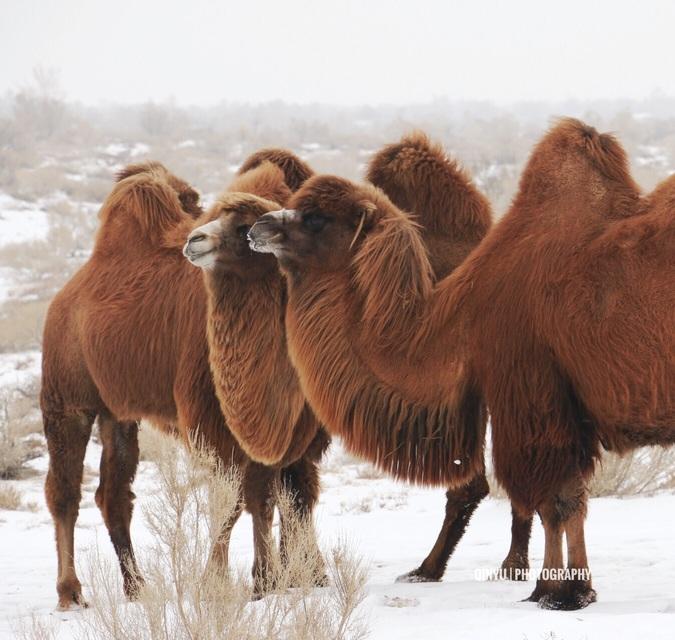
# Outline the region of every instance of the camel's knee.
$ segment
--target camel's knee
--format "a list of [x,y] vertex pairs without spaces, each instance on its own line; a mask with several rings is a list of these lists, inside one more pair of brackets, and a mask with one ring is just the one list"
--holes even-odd
[[585,519],[587,507],[587,490],[584,481],[579,477],[574,477],[563,485],[556,494],[552,496],[541,504],[538,511],[542,519],[553,524],[562,524],[566,522],[574,516],[580,516]]
[[489,485],[486,477],[484,473],[479,473],[470,482],[458,488],[449,489],[446,493],[446,509],[450,507],[462,507],[469,504],[479,504],[489,493]]
[[244,476],[243,487],[243,492],[247,510],[251,513],[253,517],[270,517],[273,512],[275,504],[275,494],[277,489],[279,478],[279,470],[256,463],[253,463],[248,466]]

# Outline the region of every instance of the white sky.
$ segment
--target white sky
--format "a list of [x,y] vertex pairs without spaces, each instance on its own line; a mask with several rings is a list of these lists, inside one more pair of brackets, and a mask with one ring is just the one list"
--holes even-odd
[[26,85],[35,66],[57,67],[66,97],[90,103],[175,99],[180,104],[210,104],[224,100],[254,102],[281,99],[291,102],[320,102],[346,104],[423,102],[437,97],[489,100],[502,103],[533,99],[540,100],[615,98],[644,98],[656,90],[675,96],[675,2],[666,0],[511,0],[406,1],[362,0],[277,0],[179,0],[0,0],[0,93]]

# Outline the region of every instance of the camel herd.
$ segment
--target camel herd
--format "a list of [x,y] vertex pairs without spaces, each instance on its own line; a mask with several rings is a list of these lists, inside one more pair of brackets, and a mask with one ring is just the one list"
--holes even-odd
[[[621,453],[645,445],[667,446],[675,442],[675,175],[644,196],[630,176],[626,155],[617,140],[572,118],[557,123],[533,149],[509,211],[493,226],[490,205],[465,172],[423,134],[412,134],[374,154],[361,185],[334,176],[316,175],[301,159],[282,149],[264,149],[246,160],[232,184],[207,212],[201,210],[198,193],[156,161],[123,169],[102,208],[93,254],[51,303],[45,326],[41,404],[50,459],[45,492],[56,530],[59,609],[85,604],[74,564],[74,528],[78,513],[85,447],[97,417],[103,446],[97,501],[120,563],[126,596],[134,598],[142,584],[129,533],[134,494],[130,491],[138,460],[137,423],[142,419],[191,443],[195,435],[242,476],[240,501],[210,557],[225,567],[230,533],[244,506],[254,518],[254,592],[263,596],[274,542],[271,531],[277,485],[289,490],[294,511],[310,526],[319,491],[318,465],[334,434],[346,448],[399,480],[448,488],[445,518],[436,543],[421,565],[398,580],[438,582],[475,509],[488,492],[484,458],[487,421],[490,416],[494,470],[512,503],[512,542],[502,568],[515,578],[526,568],[533,513],[538,512],[545,530],[544,566],[530,599],[545,608],[578,609],[596,600],[585,549],[586,484],[603,449]],[[281,528],[281,558],[292,543]],[[316,585],[327,579],[319,570]]]

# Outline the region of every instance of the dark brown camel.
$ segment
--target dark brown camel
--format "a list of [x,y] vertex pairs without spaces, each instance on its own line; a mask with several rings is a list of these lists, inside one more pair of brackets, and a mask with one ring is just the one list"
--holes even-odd
[[[255,460],[269,464],[278,462],[286,449],[289,437],[301,442],[298,432],[305,431],[311,437],[316,427],[287,354],[283,321],[286,285],[272,256],[251,253],[245,235],[261,215],[275,208],[274,201],[287,198],[278,190],[296,182],[287,170],[284,182],[277,166],[259,163],[266,155],[272,156],[280,167],[281,150],[266,150],[255,155],[243,168],[248,168],[247,179],[254,179],[258,186],[256,193],[271,201],[231,192],[224,195],[209,212],[199,220],[184,250],[190,260],[205,270],[209,302],[209,338],[212,368],[221,405],[229,426],[247,453]],[[441,277],[456,267],[488,229],[491,223],[490,206],[460,169],[422,135],[415,134],[378,152],[370,164],[369,178],[406,201],[407,209],[420,212],[425,240],[429,242],[436,261],[436,274]],[[489,489],[485,476],[481,475],[465,485],[448,491],[445,519],[435,545],[420,567],[399,579],[413,581],[437,581],[442,578],[448,559],[462,535],[472,514]],[[527,568],[527,551],[531,521],[514,514],[512,549],[503,566],[504,571]],[[252,191],[240,177],[230,190]],[[244,322],[249,341],[232,341],[229,336],[242,334]],[[269,393],[285,384],[284,393]],[[306,179],[310,171],[304,171],[301,177]]]
[[[129,534],[133,495],[130,489],[138,463],[137,422],[143,417],[165,431],[178,431],[185,442],[195,432],[228,466],[233,465],[242,471],[242,497],[230,522],[224,523],[222,540],[213,551],[214,560],[226,563],[230,531],[240,514],[244,503],[253,516],[255,551],[253,572],[257,592],[265,585],[275,482],[281,471],[252,462],[237,444],[223,419],[209,367],[207,338],[207,297],[200,273],[185,262],[180,249],[200,210],[197,193],[156,162],[126,168],[100,211],[100,225],[92,256],[53,300],[45,324],[41,405],[50,458],[45,493],[56,527],[59,608],[84,603],[74,564],[74,529],[79,507],[84,452],[97,415],[103,444],[100,485],[95,495],[120,562],[126,594],[133,597],[140,579]],[[305,513],[311,512],[318,496],[317,462],[327,442],[320,432],[304,456],[287,455],[281,475]]]
[[[372,184],[380,188],[401,211],[412,213],[428,253],[434,279],[439,281],[456,269],[491,228],[492,216],[489,202],[475,186],[470,177],[454,160],[448,157],[441,146],[433,143],[420,131],[402,137],[400,142],[388,145],[374,155],[367,168],[366,179]],[[481,473],[463,486],[449,488],[446,494],[445,518],[436,541],[429,554],[418,568],[399,577],[402,582],[440,581],[450,557],[463,535],[472,515],[482,500],[490,492],[485,474]],[[529,567],[528,550],[533,516],[523,518],[516,510],[512,510],[511,546],[498,574],[502,577],[523,580]]]
[[[587,499],[585,484],[603,447],[620,452],[644,445],[671,445],[675,437],[675,176],[644,198],[629,175],[625,153],[616,140],[575,120],[562,120],[535,148],[520,180],[519,191],[509,211],[457,270],[436,285],[417,227],[377,189],[326,176],[312,178],[292,199],[287,210],[265,215],[249,233],[255,247],[275,254],[290,280],[286,324],[289,350],[305,393],[318,418],[353,450],[399,477],[425,483],[459,485],[482,471],[482,433],[475,429],[484,401],[491,411],[495,472],[522,516],[538,510],[544,524],[546,544],[544,568],[531,599],[548,608],[577,609],[595,601],[585,549],[584,527]],[[563,563],[563,532],[567,540],[567,568]]]

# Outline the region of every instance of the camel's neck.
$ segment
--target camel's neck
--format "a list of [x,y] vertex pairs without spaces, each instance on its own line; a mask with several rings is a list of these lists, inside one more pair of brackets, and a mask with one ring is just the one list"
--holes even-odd
[[[341,436],[350,450],[370,460],[388,473],[413,482],[445,484],[458,482],[474,473],[482,464],[485,417],[483,405],[472,384],[471,375],[460,358],[447,358],[442,368],[410,356],[403,349],[391,347],[392,335],[404,341],[404,332],[416,330],[415,318],[430,287],[427,261],[422,259],[417,267],[402,273],[395,272],[397,253],[392,251],[389,278],[382,279],[382,271],[365,269],[355,275],[346,273],[296,278],[290,286],[286,322],[289,353],[298,372],[303,390],[319,419],[329,430]],[[388,324],[388,315],[406,316],[406,323]],[[385,287],[384,300],[376,300],[374,287]],[[382,252],[380,268],[386,270],[387,260]],[[402,297],[401,282],[406,296]],[[367,323],[364,315],[371,314]]]
[[285,454],[293,436],[293,430],[303,409],[304,401],[295,373],[288,359],[285,335],[284,318],[286,290],[283,278],[276,270],[255,281],[245,281],[234,275],[215,272],[206,276],[209,305],[208,318],[209,356],[217,394],[228,425],[245,449],[253,458],[270,464],[275,463]]

